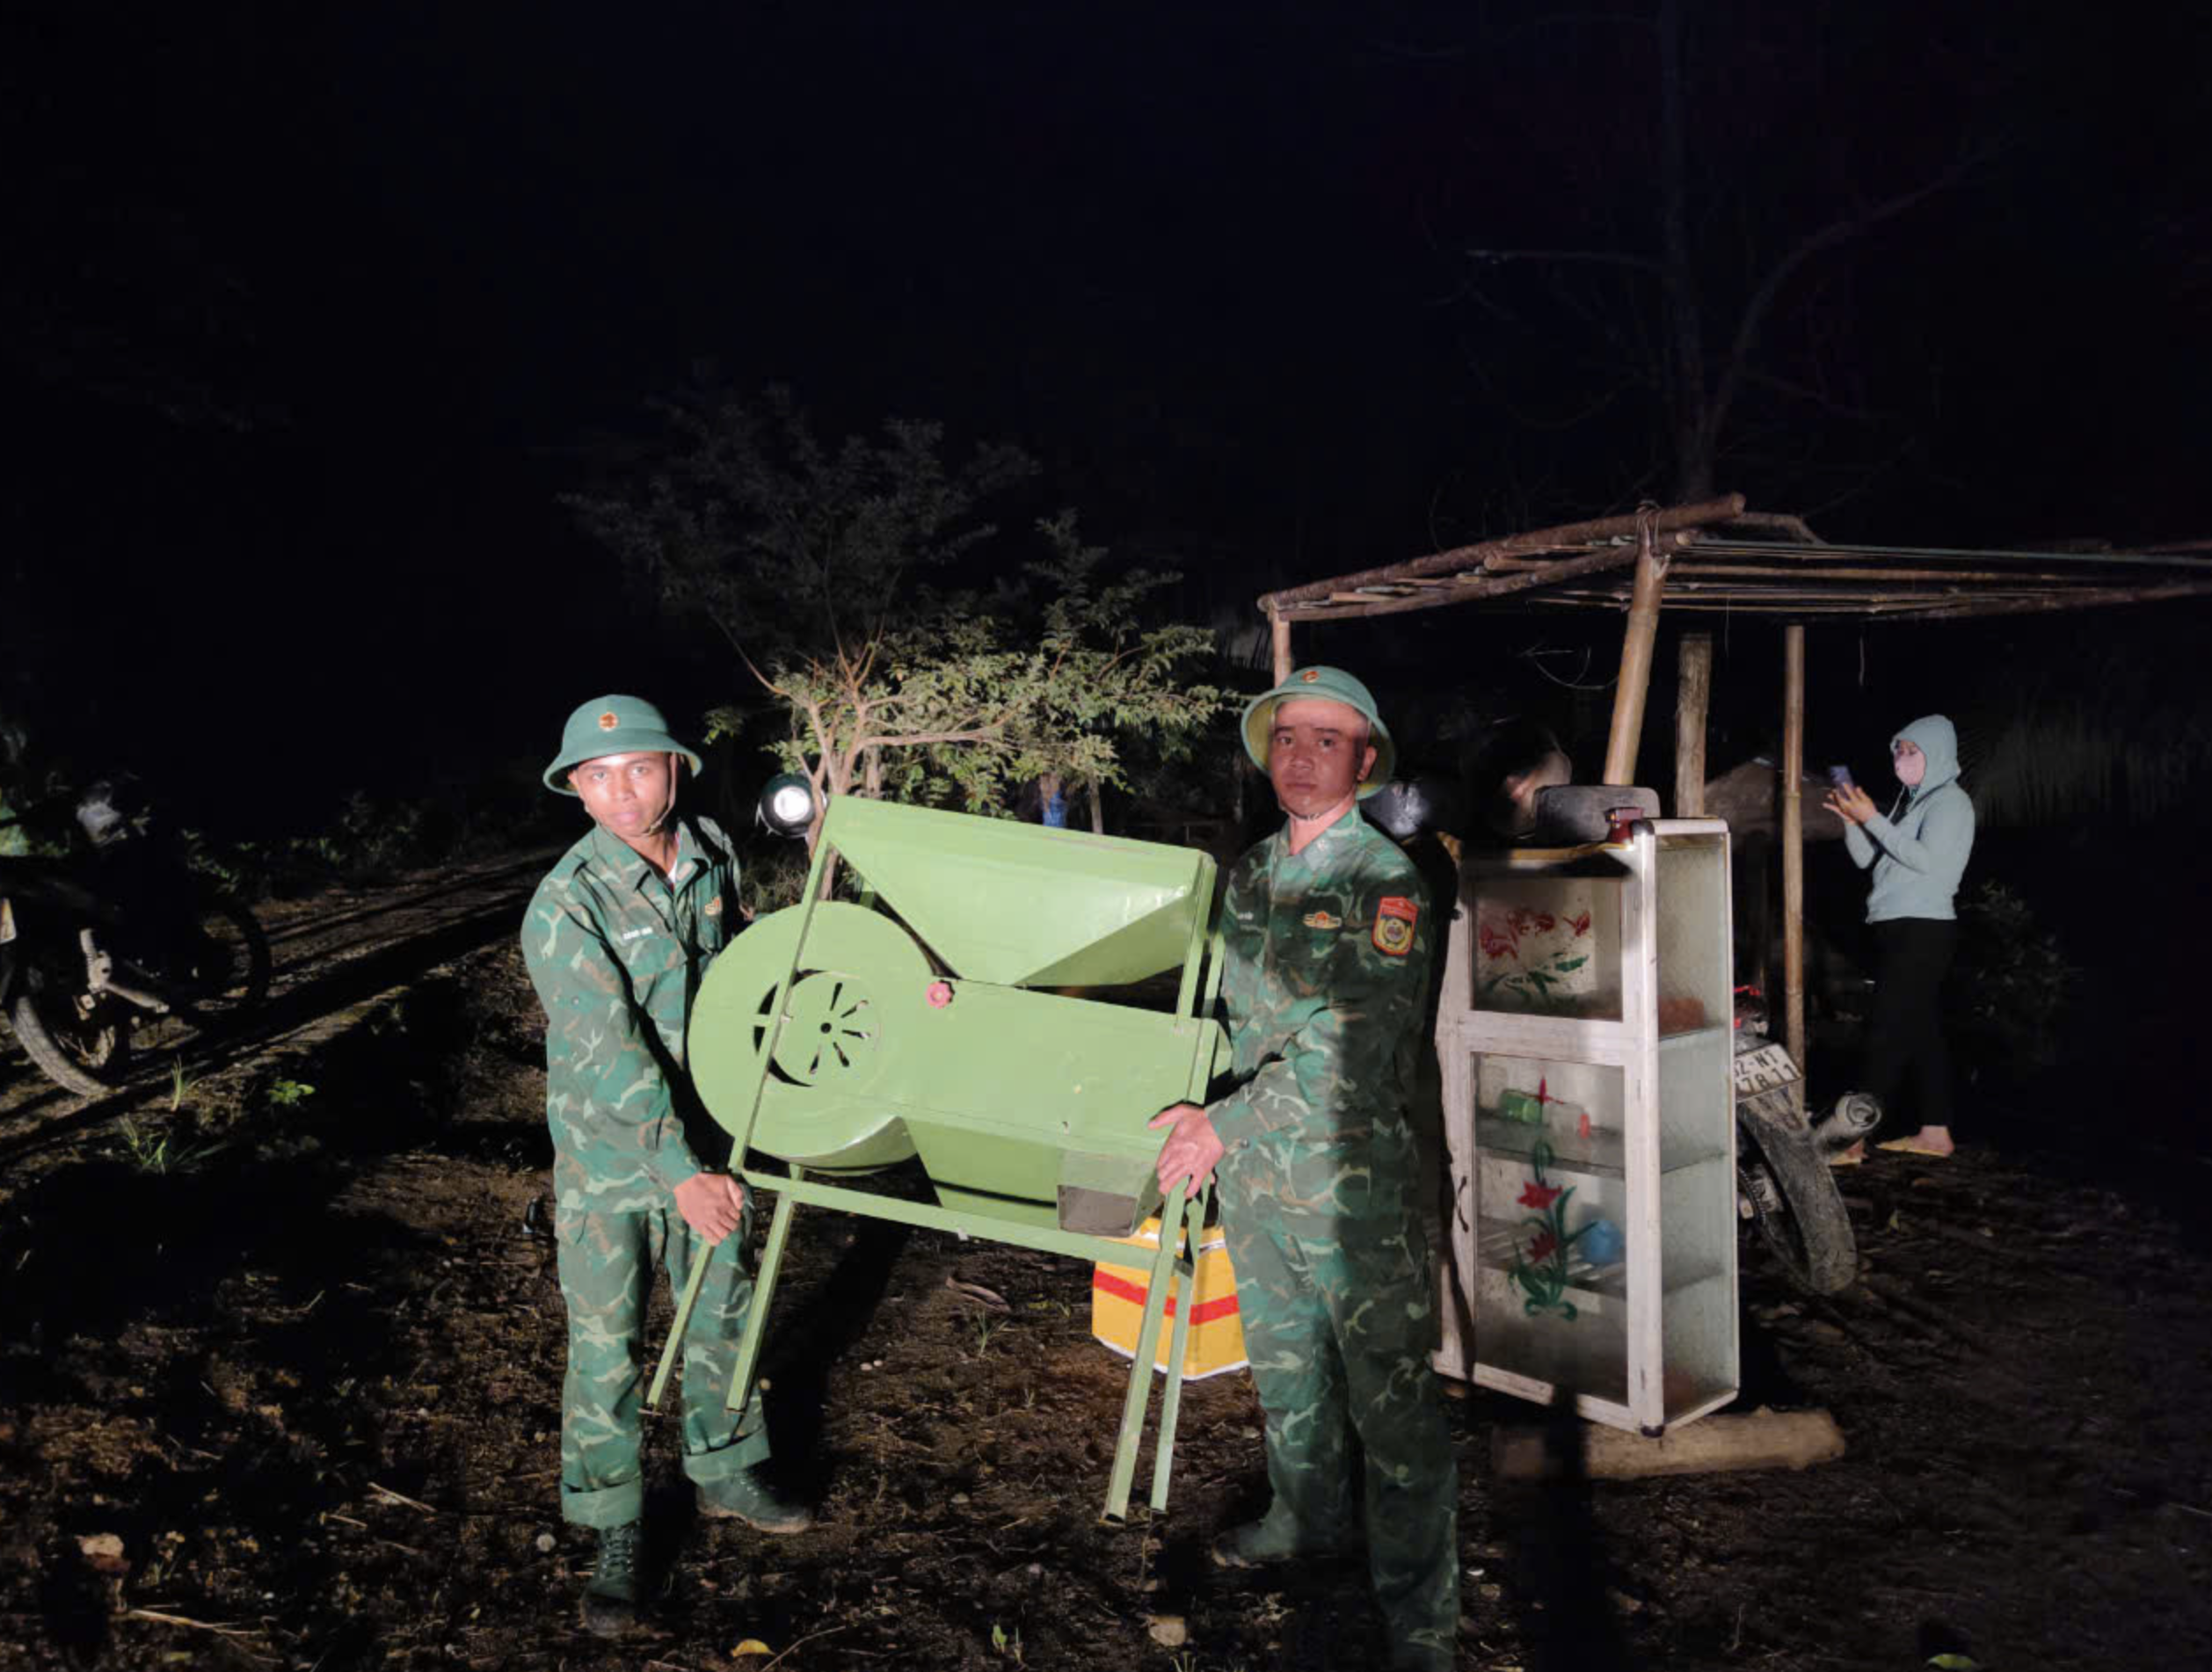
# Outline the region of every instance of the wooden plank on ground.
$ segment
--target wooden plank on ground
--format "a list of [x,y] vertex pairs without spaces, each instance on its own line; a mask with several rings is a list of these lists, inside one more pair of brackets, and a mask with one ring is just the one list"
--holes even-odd
[[[1714,1414],[1655,1439],[1600,1425],[1582,1424],[1580,1472],[1588,1478],[1606,1479],[1807,1467],[1841,1458],[1846,1450],[1841,1432],[1827,1411],[1777,1412],[1764,1407],[1750,1413]],[[1501,1479],[1538,1479],[1570,1474],[1572,1460],[1558,1457],[1553,1430],[1517,1425],[1495,1430],[1492,1442],[1493,1473]]]

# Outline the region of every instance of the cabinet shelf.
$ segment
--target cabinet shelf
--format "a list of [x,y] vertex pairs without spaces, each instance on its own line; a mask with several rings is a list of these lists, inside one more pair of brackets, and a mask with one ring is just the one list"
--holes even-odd
[[[1617,1018],[1597,1016],[1584,1017],[1524,1012],[1477,1010],[1441,1024],[1457,1043],[1482,1042],[1473,1048],[1510,1050],[1512,1054],[1543,1060],[1619,1064],[1627,1060],[1638,1043],[1628,1024]],[[1658,1036],[1660,1051],[1669,1053],[1731,1035],[1732,1022],[1707,1024]]]
[[[1551,1408],[1557,1407],[1562,1395],[1571,1397],[1578,1416],[1631,1431],[1647,1428],[1627,1401],[1591,1394],[1575,1382],[1556,1382],[1543,1376],[1525,1373],[1486,1363],[1475,1365],[1471,1379],[1478,1385]],[[1661,1430],[1685,1423],[1733,1402],[1738,1391],[1732,1381],[1703,1380],[1690,1373],[1670,1374],[1663,1384],[1663,1411]],[[1625,1363],[1617,1374],[1625,1377]]]
[[1733,1020],[1726,1023],[1717,1023],[1661,1035],[1658,1043],[1660,1051],[1665,1052],[1718,1038],[1725,1039],[1733,1033]]
[[[1627,1285],[1627,1260],[1597,1266],[1570,1253],[1567,1271],[1568,1298],[1583,1303],[1593,1299],[1625,1303]],[[1510,1275],[1531,1232],[1493,1222],[1484,1228],[1477,1242],[1477,1262],[1485,1269]],[[1721,1261],[1714,1261],[1666,1271],[1662,1293],[1671,1295],[1726,1276]]]
[[[1547,1166],[1551,1170],[1616,1179],[1626,1177],[1625,1141],[1621,1133],[1610,1128],[1594,1128],[1587,1139],[1575,1131],[1556,1135],[1545,1127],[1479,1113],[1474,1123],[1475,1142],[1481,1158],[1525,1167],[1532,1164],[1538,1141],[1548,1142],[1552,1152]],[[1728,1152],[1716,1141],[1671,1140],[1663,1136],[1660,1162],[1663,1175],[1725,1156]]]

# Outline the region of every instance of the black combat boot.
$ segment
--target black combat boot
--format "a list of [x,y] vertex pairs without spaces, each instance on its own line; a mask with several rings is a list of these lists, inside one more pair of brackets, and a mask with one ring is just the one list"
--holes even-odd
[[1357,1555],[1364,1550],[1364,1539],[1355,1530],[1334,1538],[1318,1537],[1299,1526],[1293,1516],[1272,1508],[1262,1518],[1232,1528],[1212,1541],[1209,1553],[1215,1565],[1235,1568],[1255,1567],[1284,1560]]
[[712,1481],[699,1484],[696,1494],[700,1515],[707,1517],[740,1519],[759,1530],[773,1534],[792,1534],[811,1528],[814,1518],[811,1508],[781,1494],[757,1468],[740,1470]]
[[636,1521],[599,1530],[595,1570],[581,1601],[581,1623],[585,1630],[602,1637],[618,1637],[634,1629],[639,1622],[641,1523]]

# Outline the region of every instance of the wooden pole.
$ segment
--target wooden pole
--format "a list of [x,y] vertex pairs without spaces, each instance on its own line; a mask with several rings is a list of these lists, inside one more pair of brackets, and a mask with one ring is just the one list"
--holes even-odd
[[[1802,1072],[1807,1067],[1803,941],[1803,840],[1801,787],[1803,774],[1805,646],[1803,624],[1792,622],[1785,627],[1785,675],[1780,844],[1783,872],[1785,1043]],[[1804,1080],[1795,1081],[1794,1094],[1802,1109]]]
[[1287,680],[1292,670],[1290,621],[1279,611],[1271,609],[1269,613],[1270,627],[1273,683],[1279,685]]
[[1676,816],[1689,818],[1704,816],[1706,762],[1707,719],[1712,680],[1713,642],[1710,632],[1685,634],[1680,644],[1676,731]]
[[1666,566],[1657,553],[1653,515],[1640,515],[1634,586],[1617,685],[1602,783],[1620,786],[1634,783]]

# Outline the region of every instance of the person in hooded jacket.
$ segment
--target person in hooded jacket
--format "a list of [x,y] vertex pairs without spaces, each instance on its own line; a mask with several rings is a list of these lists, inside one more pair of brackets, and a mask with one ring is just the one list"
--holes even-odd
[[[1881,814],[1865,789],[1852,783],[1830,793],[1824,804],[1845,822],[1845,849],[1859,869],[1873,870],[1867,914],[1880,952],[1879,970],[1859,1089],[1887,1112],[1910,1075],[1917,1093],[1921,1125],[1915,1133],[1882,1142],[1878,1147],[1931,1156],[1949,1156],[1954,1150],[1950,1064],[1941,1025],[1940,990],[1957,947],[1955,896],[1971,852],[1976,824],[1973,802],[1960,782],[1956,731],[1949,719],[1939,715],[1918,718],[1895,734],[1891,743],[1894,770],[1903,789],[1888,816]],[[1858,1159],[1861,1146],[1854,1145],[1837,1159]]]

